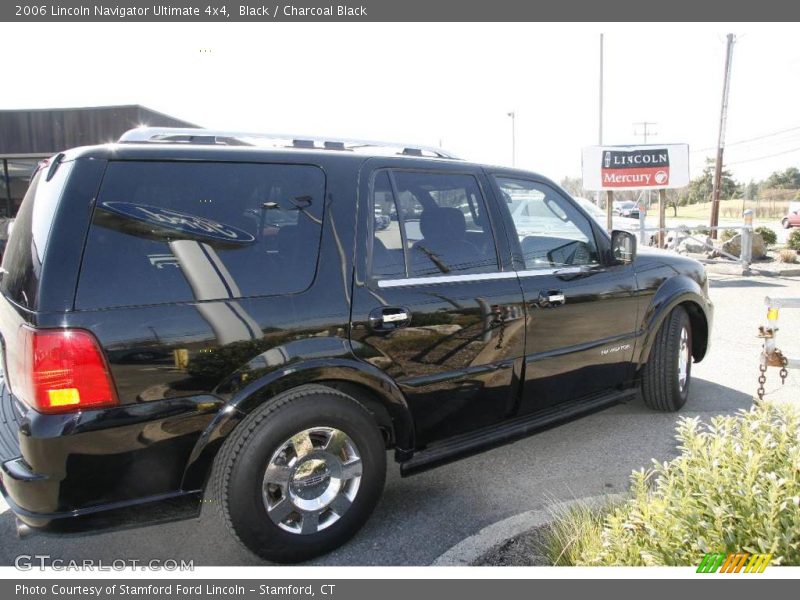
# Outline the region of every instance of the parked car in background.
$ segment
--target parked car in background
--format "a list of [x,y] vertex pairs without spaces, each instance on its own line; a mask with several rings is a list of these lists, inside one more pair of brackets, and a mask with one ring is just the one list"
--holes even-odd
[[[606,229],[606,214],[604,210],[599,207],[592,201],[584,198],[576,197],[575,200],[602,228]],[[612,213],[612,230],[621,230],[628,231],[632,233],[638,233],[640,226],[639,219],[635,218],[623,217]]]
[[618,203],[618,205],[615,203],[614,211],[620,216],[629,218],[638,219],[640,210],[638,202],[626,201]]
[[0,218],[0,259],[2,259],[9,237],[13,228],[14,218]]
[[782,226],[786,229],[794,227],[800,227],[800,201],[796,201],[794,202],[790,202],[787,214],[781,221]]
[[376,230],[385,230],[390,226],[391,222],[391,218],[387,215],[383,214],[377,206],[374,212],[375,220],[375,226]]

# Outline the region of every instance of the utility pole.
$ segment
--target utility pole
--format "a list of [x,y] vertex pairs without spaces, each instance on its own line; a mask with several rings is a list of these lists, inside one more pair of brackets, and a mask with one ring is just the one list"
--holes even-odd
[[735,38],[734,34],[728,34],[727,39],[722,98],[717,149],[715,169],[713,183],[711,215],[710,224],[711,228],[711,238],[717,239],[717,230],[712,228],[718,226],[719,216],[719,208],[725,137],[732,62],[733,47],[735,42]]
[[506,114],[511,118],[512,129],[511,134],[512,148],[512,166],[516,166],[516,142],[515,111],[511,111]]
[[643,138],[643,144],[647,145],[648,136],[652,137],[659,134],[648,129],[653,126],[658,124],[655,122],[642,121],[633,123],[635,128],[641,127],[642,129],[641,134],[636,128],[633,134],[637,136],[641,135]]

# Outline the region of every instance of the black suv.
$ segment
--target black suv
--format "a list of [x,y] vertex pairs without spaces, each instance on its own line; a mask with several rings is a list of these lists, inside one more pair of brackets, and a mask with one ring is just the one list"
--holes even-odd
[[[469,164],[436,150],[345,141],[279,140],[194,130],[142,130],[129,131],[118,143],[66,151],[43,163],[31,181],[3,259],[0,286],[0,330],[4,375],[0,437],[3,496],[24,525],[58,531],[96,522],[91,517],[143,513],[144,506],[189,497],[196,517],[205,488],[233,535],[258,556],[281,562],[301,561],[340,546],[362,526],[378,501],[384,484],[388,448],[405,476],[630,398],[640,392],[647,406],[673,412],[686,403],[692,363],[707,354],[712,315],[704,267],[693,260],[661,252],[636,253],[635,238],[624,232],[605,233],[559,186],[531,172]],[[392,218],[376,228],[376,209]]]

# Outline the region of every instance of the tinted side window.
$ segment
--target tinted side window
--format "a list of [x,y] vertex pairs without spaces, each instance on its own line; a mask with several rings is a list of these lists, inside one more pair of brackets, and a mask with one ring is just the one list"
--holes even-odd
[[374,177],[372,194],[374,214],[374,230],[372,250],[372,275],[379,279],[402,278],[406,277],[403,237],[404,233],[401,229],[401,223],[388,171],[381,171]]
[[78,308],[98,308],[292,293],[307,289],[314,278],[319,251],[325,187],[323,171],[313,166],[184,162],[115,162],[109,164],[96,205],[86,247],[76,302]]
[[48,182],[47,177],[48,169],[40,169],[35,175],[28,188],[13,227],[2,261],[2,267],[5,272],[0,287],[5,295],[26,308],[35,309],[42,265],[48,246],[50,233],[59,203],[73,168],[75,162],[66,162],[61,164]]
[[544,184],[529,181],[498,177],[496,180],[515,226],[526,268],[530,269],[599,264],[599,258],[592,228],[587,218],[556,190]]
[[388,211],[390,219],[379,226],[377,216],[374,236],[372,274],[378,278],[403,277],[419,277],[439,275],[496,272],[498,268],[496,249],[486,208],[477,180],[471,175],[396,170],[379,172],[375,177],[373,187],[373,205],[383,213]]

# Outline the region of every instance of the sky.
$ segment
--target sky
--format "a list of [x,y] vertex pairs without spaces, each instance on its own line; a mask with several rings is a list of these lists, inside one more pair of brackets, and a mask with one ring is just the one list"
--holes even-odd
[[702,170],[706,156],[713,156],[718,134],[726,34],[736,33],[727,128],[726,164],[736,179],[745,182],[800,163],[800,48],[797,24],[492,24],[258,23],[150,24],[125,22],[84,24],[0,24],[0,53],[5,57],[0,109],[139,104],[209,128],[403,141],[442,146],[464,159],[509,166],[512,161],[512,110],[516,116],[516,165],[556,179],[580,175],[582,147],[598,143],[599,35],[604,32],[604,144],[641,144],[641,121],[652,121],[650,143],[689,143],[692,177]]

